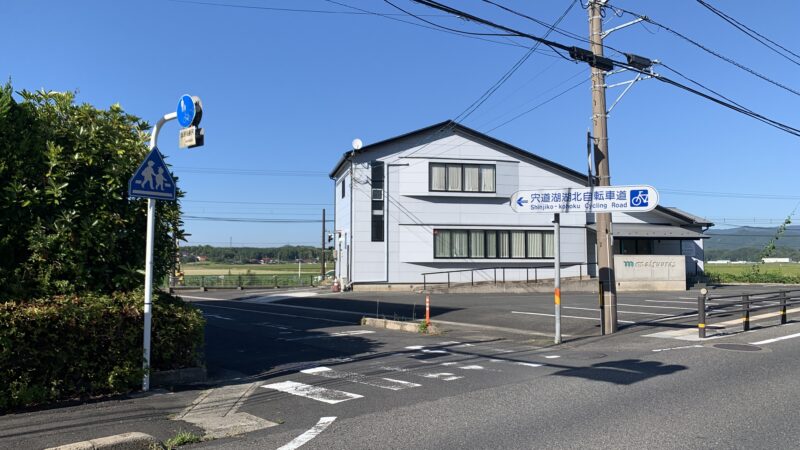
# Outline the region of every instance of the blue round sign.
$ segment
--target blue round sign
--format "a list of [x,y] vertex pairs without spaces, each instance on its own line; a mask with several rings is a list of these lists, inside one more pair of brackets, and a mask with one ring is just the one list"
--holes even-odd
[[194,102],[193,98],[189,95],[183,95],[180,99],[178,103],[177,110],[177,119],[180,125],[184,127],[188,127],[192,125],[195,118],[196,111]]

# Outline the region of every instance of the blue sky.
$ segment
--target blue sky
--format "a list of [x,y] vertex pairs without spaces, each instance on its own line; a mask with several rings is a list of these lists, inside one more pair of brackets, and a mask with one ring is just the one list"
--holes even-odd
[[[188,150],[177,148],[178,125],[170,122],[161,133],[159,147],[172,165],[186,195],[183,206],[186,216],[240,218],[318,220],[324,207],[332,217],[333,183],[326,176],[356,136],[367,144],[458,116],[523,56],[531,41],[490,36],[491,42],[436,31],[375,15],[286,11],[279,8],[345,12],[359,12],[326,0],[201,0],[238,7],[159,0],[127,1],[77,0],[6,0],[0,36],[0,78],[11,79],[16,89],[78,90],[78,100],[104,108],[118,101],[129,112],[151,121],[174,109],[181,94],[199,95],[204,104],[205,147]],[[797,190],[798,138],[652,79],[637,83],[613,110],[609,122],[611,175],[613,184],[651,184],[661,191],[661,205],[676,206],[724,225],[777,226],[800,201]],[[570,167],[585,171],[585,134],[590,125],[591,101],[589,81],[499,128],[495,127],[589,77],[589,67],[560,58],[542,47],[463,124]],[[800,128],[800,97],[720,60],[653,25],[638,24],[610,34],[605,44],[658,60],[759,113]],[[800,90],[799,66],[775,54],[712,14],[695,0],[651,1],[615,0],[612,4],[647,16],[792,89]],[[186,219],[191,244],[268,246],[319,243],[320,223],[244,223]],[[800,2],[780,0],[757,6],[752,1],[712,1],[712,5],[800,55],[795,33]],[[544,35],[546,28],[478,0],[450,1],[445,3],[534,35]],[[549,23],[556,21],[572,0],[527,1],[497,0],[502,4]],[[402,0],[392,2],[441,25],[477,32],[491,32],[485,28]],[[588,36],[587,14],[578,2],[559,27],[582,36]],[[402,14],[381,0],[340,0],[341,4],[384,14]],[[633,17],[607,14],[605,29],[626,23]],[[585,44],[554,33],[549,38],[572,46]],[[655,71],[684,83],[689,83],[659,65]],[[622,73],[609,78],[608,83],[630,80],[633,75]],[[608,90],[609,106],[622,90]],[[410,16],[392,15],[393,19],[421,23]]]

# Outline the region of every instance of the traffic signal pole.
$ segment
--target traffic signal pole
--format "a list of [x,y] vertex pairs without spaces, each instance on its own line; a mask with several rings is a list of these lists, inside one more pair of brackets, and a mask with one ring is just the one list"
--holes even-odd
[[[612,221],[611,213],[596,213],[597,256],[599,276],[605,288],[603,303],[603,324],[605,333],[614,333],[618,330],[616,287],[614,272]],[[605,72],[600,68],[592,66],[592,101],[593,113],[592,117],[595,152],[596,173],[598,178],[598,186],[610,186],[609,155],[608,146]],[[593,54],[602,58],[603,50],[602,17],[601,12],[606,0],[589,0],[588,11],[589,17],[591,50]]]

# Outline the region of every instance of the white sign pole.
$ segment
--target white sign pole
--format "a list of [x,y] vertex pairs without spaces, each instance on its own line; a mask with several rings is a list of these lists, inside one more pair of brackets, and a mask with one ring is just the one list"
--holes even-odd
[[561,332],[561,297],[560,254],[560,214],[555,212],[554,217],[554,256],[555,260],[554,267],[554,297],[555,319],[555,337],[554,342],[559,345],[562,341]]
[[156,199],[148,199],[147,217],[146,260],[145,282],[144,305],[144,355],[143,366],[144,370],[143,387],[143,391],[148,391],[150,379],[149,371],[150,361],[152,302],[153,268],[154,232],[156,209]]
[[[156,200],[148,197],[147,222],[146,253],[144,309],[143,364],[144,374],[142,386],[143,391],[149,391],[150,379],[151,332],[152,312],[152,298],[153,276],[154,259],[153,255],[154,245],[154,232],[156,213]],[[163,116],[155,125],[151,134],[150,147],[151,152],[157,145],[157,141],[160,128],[168,121],[173,120],[178,117],[176,111]]]

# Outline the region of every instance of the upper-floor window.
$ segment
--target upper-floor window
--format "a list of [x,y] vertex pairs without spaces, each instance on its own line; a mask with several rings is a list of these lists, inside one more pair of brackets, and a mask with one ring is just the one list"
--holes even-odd
[[494,165],[482,164],[472,164],[430,163],[429,168],[429,190],[437,192],[483,192],[492,193],[496,192],[496,169]]

